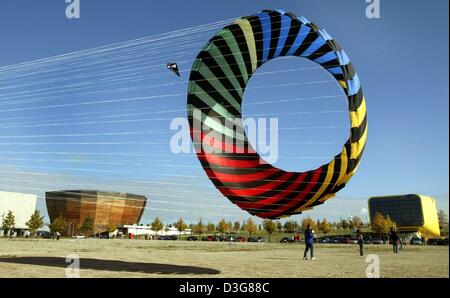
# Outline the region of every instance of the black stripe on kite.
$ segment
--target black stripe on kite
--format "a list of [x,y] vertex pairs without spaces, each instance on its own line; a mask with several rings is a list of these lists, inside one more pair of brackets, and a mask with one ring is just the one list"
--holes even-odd
[[233,34],[237,42],[244,61],[245,61],[247,72],[249,74],[249,78],[252,73],[252,69],[251,60],[248,47],[247,44],[244,34],[240,26],[236,24],[235,24],[225,27],[227,29]]
[[242,89],[244,89],[246,85],[246,83],[244,79],[244,77],[239,67],[239,65],[228,45],[224,39],[224,38],[218,36],[213,37],[210,42],[215,44],[220,50],[224,58],[227,62],[232,71],[239,83]]
[[276,50],[277,48],[280,32],[281,24],[281,16],[279,13],[275,12],[272,12],[268,13],[270,17],[271,27],[272,28],[271,32],[271,36],[269,53],[268,58],[269,60],[273,58]]
[[359,127],[355,127],[351,128],[351,139],[350,139],[352,143],[355,143],[359,141],[365,132],[367,125],[367,114],[365,114],[365,116]]
[[300,31],[302,25],[301,22],[294,18],[291,22],[291,26],[289,30],[288,36],[286,40],[285,44],[280,54],[280,56],[285,56],[290,49],[293,43],[297,37]]

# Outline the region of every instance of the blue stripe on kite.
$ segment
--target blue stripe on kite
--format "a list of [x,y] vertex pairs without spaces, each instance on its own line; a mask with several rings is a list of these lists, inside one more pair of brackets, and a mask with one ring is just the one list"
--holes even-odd
[[270,16],[266,13],[257,14],[260,20],[262,26],[263,40],[263,53],[262,62],[266,62],[268,59],[270,47],[271,37],[271,27]]
[[302,25],[300,31],[296,37],[296,38],[292,45],[291,46],[290,50],[288,51],[286,55],[289,56],[289,55],[293,55],[295,52],[301,45],[308,34],[311,30],[311,28],[307,26]]
[[302,56],[306,57],[312,54],[313,53],[323,45],[325,44],[325,40],[320,36],[308,47],[308,49],[304,51],[301,55]]
[[282,16],[281,19],[281,23],[280,34],[276,50],[274,54],[274,58],[279,56],[282,50],[283,49],[288,36],[291,25],[291,18],[286,16]]
[[347,65],[350,61],[349,57],[347,55],[344,50],[339,50],[341,51],[336,52],[339,62],[341,66]]
[[317,32],[323,37],[325,41],[332,40],[332,37],[325,31],[327,30],[322,29]]
[[316,62],[320,64],[322,64],[332,60],[337,59],[337,58],[336,54],[332,51],[331,51],[314,60]]
[[296,18],[298,19],[304,24],[308,24],[311,22],[304,17],[302,16],[299,17]]
[[357,74],[354,75],[353,79],[347,81],[348,91],[348,95],[351,96],[357,94],[361,86],[360,87],[360,82],[359,78]]
[[279,9],[274,10],[280,13],[280,14],[284,15],[287,13],[285,11],[280,9]]
[[331,68],[326,68],[326,70],[332,74],[343,74],[343,71],[341,67],[333,67]]

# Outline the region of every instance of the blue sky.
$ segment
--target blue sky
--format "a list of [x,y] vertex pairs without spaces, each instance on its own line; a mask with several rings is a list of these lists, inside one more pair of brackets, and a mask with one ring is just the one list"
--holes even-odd
[[[334,219],[359,214],[367,205],[367,197],[374,195],[416,193],[434,196],[438,199],[438,207],[448,211],[449,150],[448,79],[448,1],[381,1],[381,19],[368,19],[365,15],[366,2],[362,0],[281,1],[157,1],[81,0],[81,19],[67,20],[64,13],[66,3],[62,0],[40,1],[21,1],[5,0],[0,3],[0,36],[1,44],[0,67],[135,39],[251,14],[267,8],[279,8],[304,16],[328,31],[344,48],[358,72],[366,96],[369,120],[369,131],[367,148],[359,169],[346,188],[335,198],[305,215]],[[190,64],[199,49],[216,31],[212,30],[192,38],[192,45],[184,56],[177,55],[176,48],[140,57],[157,66],[139,72],[136,80],[130,74],[114,85],[102,81],[101,68],[90,69],[96,83],[87,90],[99,92],[86,94],[86,90],[65,91],[64,96],[50,101],[46,94],[24,97],[19,93],[8,94],[0,89],[0,125],[17,127],[0,128],[0,188],[13,191],[34,192],[42,197],[44,189],[90,187],[124,190],[148,195],[151,200],[143,220],[159,216],[170,222],[181,216],[193,221],[201,217],[214,220],[226,215],[231,220],[247,218],[247,214],[238,210],[215,190],[193,155],[177,156],[170,152],[170,120],[175,117],[184,117],[186,105],[185,85],[163,68],[166,61],[186,61],[179,65],[186,79]],[[310,114],[280,116],[280,158],[275,165],[288,170],[306,170],[320,165],[337,153],[348,136],[345,98],[260,105],[255,103],[276,98],[312,97],[341,94],[333,82],[292,87],[257,88],[273,84],[330,80],[325,71],[316,69],[263,75],[267,72],[312,67],[312,63],[299,59],[274,60],[264,65],[250,82],[245,95],[244,112],[246,116],[271,113],[285,114],[293,111],[314,112]],[[165,94],[181,94],[162,99],[41,109],[42,104],[60,104],[148,96],[160,96]],[[12,138],[18,136],[142,131],[157,130],[158,134],[70,137]],[[22,83],[41,82],[43,75],[20,79],[0,69],[0,88]],[[128,108],[130,115],[119,119],[143,119],[138,121],[112,123],[102,116],[123,114]],[[73,67],[70,63],[54,73],[53,78],[64,78]],[[153,155],[88,155],[89,152],[124,153],[147,153]],[[315,126],[329,127],[342,126],[336,128],[290,130],[286,128]],[[62,86],[55,83],[45,83],[36,87],[51,90]],[[35,154],[42,152],[78,152],[70,155]],[[98,123],[78,124],[79,113],[89,113],[81,121]],[[66,125],[50,126],[44,124],[62,119]],[[287,144],[293,142],[327,142],[327,144]],[[16,100],[36,100],[21,104],[10,104]],[[144,64],[140,62],[127,64],[132,69]],[[93,142],[117,142],[122,144],[88,144]],[[13,93],[31,90],[17,87]],[[41,199],[39,206],[44,212],[45,206]],[[158,114],[154,111],[173,111]],[[163,86],[148,88],[157,84]]]

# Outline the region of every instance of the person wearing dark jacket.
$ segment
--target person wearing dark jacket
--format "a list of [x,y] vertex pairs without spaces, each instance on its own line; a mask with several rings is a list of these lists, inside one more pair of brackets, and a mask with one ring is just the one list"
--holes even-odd
[[304,231],[305,247],[303,260],[307,260],[307,255],[309,249],[310,251],[311,260],[314,260],[314,251],[313,247],[314,241],[314,234],[312,230],[310,225],[307,225],[307,229]]
[[357,237],[357,242],[359,246],[360,250],[360,256],[363,256],[364,254],[364,246],[365,242],[362,234],[359,234],[358,239]]
[[394,253],[398,253],[399,236],[398,235],[394,228],[391,228],[389,235],[390,240],[391,239],[393,247],[393,251]]

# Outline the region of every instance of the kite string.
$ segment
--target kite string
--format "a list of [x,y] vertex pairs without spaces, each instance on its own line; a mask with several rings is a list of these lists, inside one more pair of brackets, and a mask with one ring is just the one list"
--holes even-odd
[[[282,99],[270,99],[265,101],[253,102],[248,103],[247,105],[262,105],[276,103],[299,102],[307,101],[312,100],[325,100],[338,98],[342,98],[342,95],[328,95],[322,96],[306,97]],[[64,118],[40,121],[36,121],[0,123],[0,127],[7,128],[17,127],[17,125],[45,124],[58,123],[62,121],[87,120],[93,119],[90,117],[78,117],[76,118]],[[96,116],[95,119],[100,119],[122,117],[126,117],[144,115],[152,115],[174,113],[182,112],[186,112],[186,109],[171,109],[167,110],[126,114],[123,109],[120,114],[111,114],[100,116]],[[316,113],[318,114],[327,113],[331,111],[305,112],[290,112],[293,114],[312,114]],[[130,109],[127,111],[141,111],[147,109],[154,110],[153,106],[146,108],[134,109]],[[227,105],[223,105],[224,108],[231,107],[234,105],[229,104]],[[198,108],[198,110],[208,110],[207,106],[202,108]],[[169,118],[157,119],[160,120],[172,120],[173,118]],[[91,112],[95,115],[99,114],[99,112]],[[258,114],[259,116],[268,115],[270,114]],[[85,111],[84,114],[88,114]],[[256,116],[253,113],[252,116]],[[30,116],[29,118],[34,118]],[[104,110],[102,114],[104,114]]]
[[[172,185],[181,186],[189,188],[193,183],[180,183],[171,181],[169,182],[165,182],[148,180],[148,176],[144,180],[120,181],[108,179],[106,183],[109,185],[114,185],[122,183],[135,183],[149,185],[149,184],[164,185]],[[188,178],[203,179],[207,177],[203,175],[202,176],[192,175],[181,175],[167,174],[161,173],[163,174],[158,174],[158,179],[161,179],[160,175],[165,177],[172,178]],[[49,173],[35,172],[9,171],[5,171],[6,173],[15,174],[21,174],[39,176],[55,176]],[[92,182],[94,177],[87,177],[84,175],[69,174],[71,175],[62,174],[63,176],[65,175],[72,180],[75,178],[89,179],[89,182]],[[266,182],[285,182],[290,180],[280,179],[267,179],[266,178],[259,180]],[[210,184],[210,180],[203,180],[208,183],[208,186],[200,186],[214,189],[216,186]],[[226,188],[235,189],[242,189],[235,186],[231,186]],[[315,182],[304,181],[302,183],[306,184]],[[35,180],[28,180],[22,182],[29,182]],[[347,173],[339,171],[335,173]],[[198,169],[201,169],[200,165]],[[4,177],[0,177],[1,180]],[[94,178],[100,178],[99,176]],[[329,183],[323,183],[326,184],[331,184]],[[271,190],[270,188],[266,190]]]
[[311,43],[317,42],[315,41]]
[[[131,68],[129,70],[130,71],[134,72],[136,69],[140,69],[145,68],[145,69],[154,68],[160,68],[162,63],[159,63],[155,65],[145,66],[141,66],[137,68]],[[5,96],[16,95],[27,91],[23,91],[22,92],[18,92],[8,93],[1,95],[0,96]],[[103,73],[97,73],[93,72],[93,74],[86,75],[83,77],[91,77],[96,76],[101,74]],[[178,61],[177,64],[187,63],[192,61],[191,59],[187,59],[189,60]],[[50,90],[63,87],[65,86],[61,86],[57,87],[49,88],[43,90]],[[234,54],[223,54],[225,55],[220,55],[220,57],[232,56]],[[66,80],[72,80],[71,78],[66,76],[61,76]],[[226,64],[229,65],[239,65],[243,63],[229,63],[231,64]],[[116,70],[115,72],[129,71],[126,69],[127,70],[121,69],[123,70]],[[212,55],[211,58],[219,57],[219,55]],[[293,58],[290,56],[286,56],[284,57],[278,57],[281,58]],[[322,53],[318,52],[314,54],[322,54]],[[221,66],[222,68],[222,64],[218,64],[220,68]],[[6,88],[12,88],[11,86],[9,87],[3,87]],[[324,55],[325,54],[329,52],[327,52],[323,52]],[[326,66],[329,67],[335,67],[333,66]],[[36,82],[32,84],[37,84],[37,82]],[[32,91],[28,91],[29,92],[33,91],[35,90],[30,90]]]
[[[244,34],[234,34],[234,37],[223,37],[224,40],[233,39],[236,37],[243,37],[246,35]],[[310,33],[308,32],[309,33],[304,33],[292,34],[292,36],[303,35],[307,35]],[[268,36],[267,38],[257,39],[254,40],[256,41],[260,41],[269,40]],[[92,49],[90,50],[99,51],[97,50],[109,46],[107,45],[102,47]],[[272,30],[265,30],[261,32],[263,33],[268,32]],[[174,37],[169,35],[169,36],[165,38],[170,39]],[[88,51],[91,49],[87,49],[79,52]],[[36,61],[45,60],[46,58],[43,59],[38,60],[34,60]],[[70,53],[66,54],[63,55],[70,55]],[[52,59],[52,57],[47,58],[49,59]],[[19,64],[21,63],[17,64],[15,65],[21,65]],[[57,57],[59,56],[55,56],[53,57]],[[290,36],[289,33],[288,36]],[[222,21],[225,22],[227,21]],[[153,41],[155,40],[150,40]],[[1,67],[0,70],[2,69]],[[275,21],[274,23],[276,23]],[[313,41],[312,43],[314,43]],[[32,60],[31,62],[33,62]],[[12,66],[14,66],[13,64]],[[7,65],[6,67],[8,67]]]
[[[178,198],[180,193],[187,194],[198,194],[198,192],[190,191],[188,190],[170,189],[165,188],[161,193],[164,196],[170,196]],[[38,190],[44,192],[49,192],[48,188],[38,187],[32,187],[24,186],[24,188]],[[80,195],[80,192],[74,191],[59,191],[57,192],[72,195]],[[320,192],[313,192],[298,190],[293,190],[290,192],[299,194],[304,193],[312,194]],[[202,191],[203,195],[204,194],[219,196],[223,196],[218,192],[206,192]],[[261,199],[270,198],[271,196],[250,196],[245,197],[252,198],[257,198]],[[75,186],[80,186],[85,187],[86,184],[69,183],[65,183],[66,185]],[[0,178],[0,180],[24,182],[23,180],[11,179],[6,179]],[[149,188],[144,187],[140,187],[133,186],[133,190],[137,189],[141,189],[149,191]],[[286,190],[261,189],[260,190],[265,191],[269,191],[282,192]],[[276,203],[271,203],[270,206],[285,206],[284,204]],[[50,183],[36,183],[49,187],[53,184]],[[112,196],[102,195],[102,197],[107,198],[117,198],[117,196]],[[247,203],[250,201],[244,200],[235,200],[235,202],[242,202]],[[193,207],[197,207],[198,205],[194,203],[189,203],[189,206]],[[160,193],[159,192],[151,189],[152,195]],[[177,205],[177,201],[172,201],[167,203]],[[219,206],[222,208],[233,208],[235,207],[229,206]],[[126,199],[132,201],[137,199],[128,198]],[[312,182],[300,182],[300,183],[307,184]],[[91,195],[85,194],[87,196],[95,197],[95,195]],[[268,210],[262,208],[260,209],[257,210]],[[49,199],[59,199],[50,197]],[[330,183],[322,183],[325,185]],[[209,188],[214,189],[213,186]]]
[[[169,39],[169,40],[174,38],[176,36],[167,36],[163,39]],[[106,47],[108,47],[108,45],[106,46],[101,47],[97,48],[95,48],[92,50],[98,51],[99,48],[102,49]],[[48,67],[48,61],[44,61],[45,63],[45,67]],[[207,28],[207,30],[212,30],[216,28],[214,27],[212,28]],[[153,39],[151,39],[147,42],[152,42],[156,41]],[[76,56],[74,57],[70,57],[68,58],[74,59],[79,57]],[[60,60],[62,59],[57,59],[58,62],[64,62]],[[174,40],[173,43],[175,43],[178,41]],[[46,59],[52,59],[52,57],[50,57]],[[29,72],[29,69],[27,69],[27,72]],[[88,50],[83,50],[86,51],[90,51]],[[3,69],[1,68],[0,68],[1,71]],[[66,54],[64,55],[68,55],[70,54]],[[120,48],[124,47],[122,46],[123,47],[118,47]],[[113,49],[117,49],[117,46],[116,48]],[[186,36],[185,39],[187,39]],[[104,52],[104,50],[101,51]],[[84,51],[79,51],[82,52]],[[18,65],[20,64],[15,64]],[[57,55],[56,57],[58,57]],[[38,59],[37,61],[39,61]],[[32,60],[31,62],[33,62]],[[3,68],[5,68],[4,66]]]
[[[117,77],[113,77],[106,80],[104,79],[99,79],[91,81],[81,83],[83,86],[83,88],[63,90],[63,91],[58,91],[39,93],[39,91],[55,90],[56,89],[67,88],[67,85],[59,86],[58,87],[44,88],[36,90],[26,91],[16,91],[16,92],[0,94],[0,98],[3,97],[7,97],[13,95],[20,95],[20,94],[33,92],[36,94],[27,95],[29,96],[49,94],[60,93],[64,91],[71,91],[82,89],[85,89],[87,84],[88,85],[90,84],[97,88],[99,87],[97,85],[99,81],[104,81],[108,82],[108,80],[114,82],[118,81],[122,83],[124,82],[123,77],[128,78],[131,82],[136,81],[137,78],[147,79],[152,78],[156,79],[161,78],[167,77],[167,75],[157,76],[146,75],[145,73],[140,76],[137,76],[121,75]],[[141,65],[140,68],[161,68],[163,63],[157,63],[159,64],[146,67]],[[283,57],[279,57],[278,59],[291,59],[294,57],[288,56]],[[226,65],[239,65],[244,63],[232,63]],[[184,62],[189,62],[193,60],[189,60],[181,61],[177,63],[180,64]],[[330,65],[326,67],[335,67],[341,65]],[[97,76],[94,71],[90,76]],[[220,56],[227,56],[233,54],[226,54]],[[218,67],[222,67],[222,64],[218,64]],[[73,85],[72,82],[69,86]],[[180,72],[186,72],[185,70]],[[150,88],[150,86],[146,88]]]
[[[253,102],[248,103],[247,105],[259,105],[275,103],[281,103],[302,101],[315,100],[320,100],[337,98],[341,98],[343,95],[327,95],[325,96],[303,97],[276,99],[272,99],[263,101]],[[124,112],[129,112],[147,110],[154,110],[154,107],[143,107],[141,108],[137,108],[121,109],[122,113],[120,114],[110,114],[110,115],[95,117],[97,118],[120,117],[120,115],[128,115]],[[42,118],[48,118],[50,115],[41,116],[37,115],[35,116],[21,116],[9,117],[1,118],[0,121],[4,121],[29,119]],[[70,113],[70,115],[75,116],[95,115],[102,114],[108,114],[112,112],[116,112],[116,110],[103,110],[99,111],[89,112],[84,112]],[[151,112],[155,114],[160,114],[178,112],[185,112],[186,109],[173,109],[169,110],[166,110]],[[0,123],[0,125],[8,124],[19,124],[21,123],[8,122],[6,123]],[[67,119],[63,121],[82,119],[78,117],[75,119]],[[233,105],[224,105],[224,107],[230,107]],[[200,110],[206,109],[208,108],[197,108]],[[45,123],[46,121],[41,121],[38,123]],[[48,121],[58,121],[53,119]],[[90,120],[90,117],[86,118]],[[25,122],[24,124],[29,122]],[[32,122],[37,123],[39,122]]]
[[[6,109],[0,110],[0,113],[5,112],[15,112],[20,111],[41,109],[73,106],[88,105],[107,103],[121,102],[125,101],[159,99],[170,97],[184,96],[186,93],[175,93],[173,94],[169,94],[149,96],[134,97],[130,98],[114,99],[105,99],[98,101],[90,101],[52,105],[42,106],[36,106],[24,108]],[[260,86],[247,87],[246,90],[253,89],[259,89],[281,87],[299,86],[329,83],[335,81],[334,79],[332,80],[325,80],[311,81],[295,83],[285,83],[268,85]],[[226,88],[222,89],[218,89],[215,91],[222,92],[228,92],[234,90],[242,90],[239,88]],[[204,94],[208,94],[208,91],[197,91],[195,95]],[[175,83],[168,83],[171,84],[177,84]]]
[[[305,44],[309,44],[307,43],[313,44],[319,41],[313,41],[315,42],[302,43]],[[219,48],[223,46],[218,46]],[[272,47],[270,48],[274,48],[276,47]],[[315,54],[319,54],[321,53],[317,53]],[[323,52],[326,53],[328,52]],[[319,42],[321,42],[320,40]]]
[[[128,41],[115,43],[99,47],[93,48],[72,52],[50,57],[24,62],[19,63],[0,67],[0,71],[5,71],[15,69],[19,69],[22,67],[39,64],[46,64],[49,62],[57,61],[61,61],[65,59],[72,59],[75,57],[89,53],[102,51],[120,48],[130,43],[141,42],[145,40],[145,42],[153,42],[159,40],[166,39],[170,39],[182,35],[186,35],[192,32],[188,30],[201,30],[201,27],[208,26],[213,26],[228,22],[234,19],[224,20],[202,25],[196,26],[200,28],[196,29],[194,27],[190,27],[165,33],[161,33],[153,36],[148,36]],[[166,35],[163,37],[158,38],[160,39],[154,39],[161,35]]]
[[[108,89],[77,93],[76,95],[83,95],[103,93],[105,92],[110,93],[114,91],[130,91],[137,90],[150,89],[162,87],[174,86],[182,83],[180,82],[170,82],[172,83],[155,84],[151,85],[147,85],[139,87],[128,87],[112,90],[111,87],[106,88]],[[65,97],[70,96],[74,96],[74,94],[70,94],[68,95],[62,95],[39,97],[34,97],[30,99],[23,98],[19,100],[5,101],[2,103],[5,105],[9,105],[22,104],[34,102],[42,102],[58,100]],[[256,76],[261,75],[273,74],[285,72],[300,71],[312,70],[317,69],[322,69],[322,66],[312,66],[310,67],[304,67],[300,68],[286,69],[275,71],[265,72],[259,73],[255,73]],[[61,91],[44,93],[39,95],[47,94],[51,94],[72,91],[81,90],[85,90],[87,86],[82,86],[84,87],[68,89]],[[143,76],[135,78],[129,78],[134,83],[139,80],[143,81],[148,79],[148,77],[143,75]],[[114,79],[118,83],[124,83],[124,80],[120,80]],[[200,79],[196,82],[207,81],[207,79]],[[91,84],[94,88],[98,89],[98,86]],[[227,77],[217,77],[217,79],[225,78]],[[239,89],[226,89],[229,90],[241,90]],[[235,77],[240,77],[244,75],[239,75]],[[95,83],[94,81],[91,83]]]

